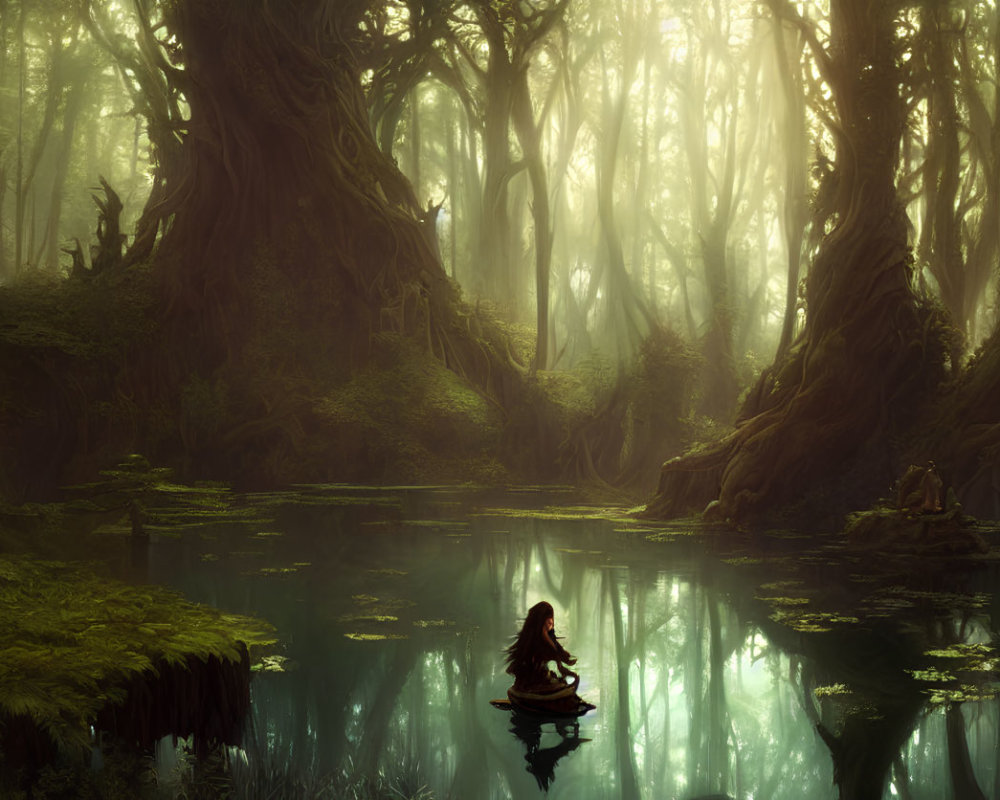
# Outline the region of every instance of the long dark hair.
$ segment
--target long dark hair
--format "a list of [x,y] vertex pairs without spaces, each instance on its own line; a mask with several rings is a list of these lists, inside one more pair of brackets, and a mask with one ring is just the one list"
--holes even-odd
[[506,649],[506,672],[515,675],[534,664],[554,660],[561,663],[569,660],[573,657],[565,650],[557,640],[554,629],[549,633],[550,644],[544,634],[544,626],[547,619],[554,618],[554,610],[551,604],[545,601],[541,601],[530,608],[522,626],[514,641]]

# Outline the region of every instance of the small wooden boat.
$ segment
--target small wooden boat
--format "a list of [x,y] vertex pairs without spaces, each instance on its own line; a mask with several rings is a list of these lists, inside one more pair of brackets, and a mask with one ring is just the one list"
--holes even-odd
[[576,695],[576,683],[554,686],[552,691],[532,692],[517,690],[512,687],[507,692],[507,699],[494,699],[489,702],[498,709],[517,711],[543,716],[561,718],[581,716],[597,707]]

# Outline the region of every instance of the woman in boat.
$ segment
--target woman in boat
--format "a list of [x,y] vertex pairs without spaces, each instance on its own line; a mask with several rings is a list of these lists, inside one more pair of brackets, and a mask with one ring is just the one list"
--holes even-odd
[[[576,664],[576,659],[559,643],[554,630],[554,609],[548,602],[542,601],[531,608],[516,639],[506,650],[506,671],[514,677],[514,684],[508,691],[508,697],[512,705],[527,710],[577,716],[594,707],[581,699],[576,693],[580,676],[569,668]],[[559,674],[552,671],[548,665],[554,661]]]

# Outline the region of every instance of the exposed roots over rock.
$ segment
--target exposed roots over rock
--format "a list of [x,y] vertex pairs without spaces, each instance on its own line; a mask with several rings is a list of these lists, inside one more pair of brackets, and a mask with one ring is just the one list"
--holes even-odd
[[854,508],[865,507],[886,490],[899,470],[898,440],[906,434],[944,376],[945,348],[943,337],[924,337],[926,328],[942,328],[937,310],[914,300],[908,282],[909,267],[905,255],[880,240],[887,235],[869,225],[866,236],[855,234],[831,241],[824,257],[837,263],[860,261],[862,272],[882,276],[850,288],[839,317],[816,315],[782,363],[761,378],[733,432],[707,449],[664,464],[656,497],[646,510],[649,515],[667,517],[705,510],[709,503],[717,515],[736,522],[749,522],[779,515],[793,507],[810,507],[813,514],[842,514]]
[[947,483],[954,487],[957,497],[970,514],[981,518],[1000,519],[1000,367],[1000,327],[979,349],[960,379],[951,385],[938,404],[924,418],[923,430],[912,446],[912,460],[919,461],[934,459]]

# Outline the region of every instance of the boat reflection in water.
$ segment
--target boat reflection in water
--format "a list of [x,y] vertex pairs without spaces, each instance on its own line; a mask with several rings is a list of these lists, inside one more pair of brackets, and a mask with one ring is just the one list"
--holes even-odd
[[[668,798],[723,796],[777,800],[883,800],[890,797],[1000,797],[998,760],[997,637],[1000,630],[996,558],[958,564],[851,554],[833,539],[779,531],[764,538],[615,519],[570,507],[573,499],[436,490],[384,492],[341,489],[316,490],[309,503],[290,503],[278,512],[266,538],[235,529],[215,537],[152,543],[150,577],[230,611],[262,615],[277,626],[294,673],[262,673],[253,680],[253,727],[261,750],[244,754],[250,763],[265,758],[299,775],[407,775],[407,785],[426,787],[435,797]],[[580,694],[598,708],[575,721],[539,724],[488,705],[510,686],[503,650],[527,609],[543,599],[552,603],[578,663]],[[517,503],[543,508],[538,514],[508,510]]]
[[[585,738],[581,738],[579,722],[574,719],[561,719],[548,721],[536,715],[515,710],[511,712],[511,723],[510,732],[525,745],[526,752],[524,757],[527,763],[527,771],[534,776],[540,789],[547,792],[555,778],[555,767],[559,760],[590,740]],[[552,727],[558,739],[556,744],[542,747],[543,727]]]
[[[540,789],[547,792],[555,778],[555,766],[560,759],[591,739],[580,737],[580,717],[596,708],[575,694],[580,678],[574,674],[575,682],[568,684],[552,675],[550,690],[540,695],[519,691],[512,687],[508,691],[508,699],[490,701],[494,707],[509,713],[511,726],[510,731],[526,748],[527,771],[534,776]],[[557,741],[542,747],[543,731],[549,741],[554,737],[548,735],[550,729]]]

